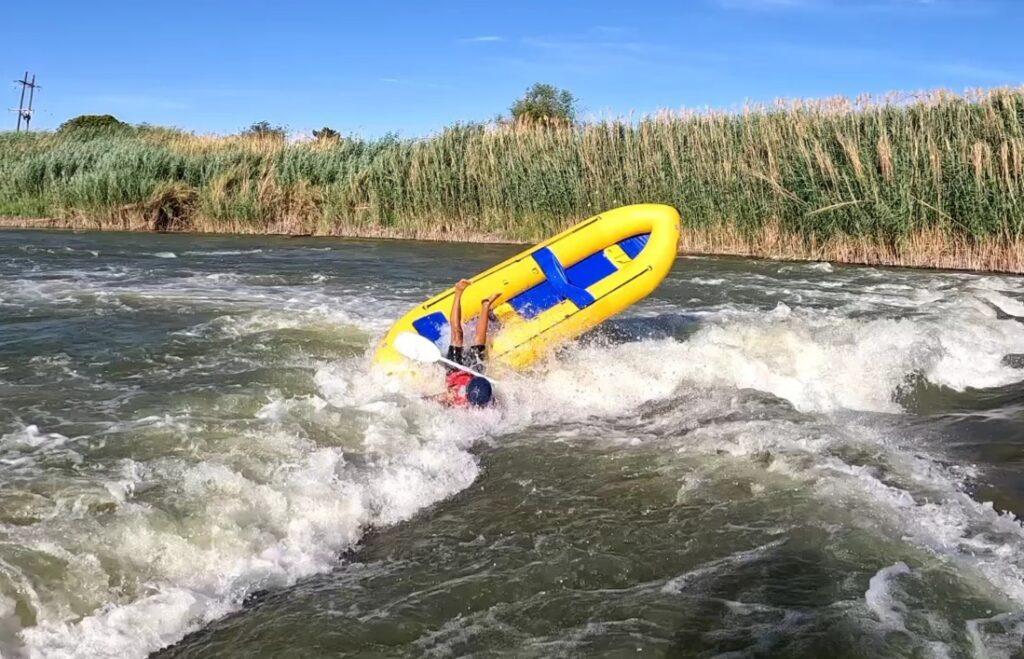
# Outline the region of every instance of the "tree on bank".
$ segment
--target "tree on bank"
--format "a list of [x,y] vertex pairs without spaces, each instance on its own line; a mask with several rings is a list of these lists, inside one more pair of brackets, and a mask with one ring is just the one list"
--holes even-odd
[[121,130],[129,128],[129,124],[121,121],[109,114],[102,115],[81,115],[68,120],[63,123],[59,126],[58,131],[63,133],[82,130],[99,131],[104,131]]
[[536,83],[510,107],[514,122],[538,122],[571,124],[575,121],[577,109],[577,100],[573,94],[567,90],[558,88],[550,84]]
[[246,129],[242,131],[243,135],[255,137],[284,140],[286,135],[286,129],[282,126],[273,126],[269,122],[264,120],[252,124]]
[[326,126],[318,130],[312,130],[313,137],[318,141],[338,141],[341,137],[340,133],[329,127]]

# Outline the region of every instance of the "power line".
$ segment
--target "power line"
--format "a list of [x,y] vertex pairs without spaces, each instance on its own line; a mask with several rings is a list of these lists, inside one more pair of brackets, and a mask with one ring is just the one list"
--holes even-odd
[[[21,86],[21,91],[19,103],[19,109],[10,111],[17,112],[17,131],[21,130],[22,121],[24,120],[26,132],[29,130],[31,120],[34,112],[33,108],[34,94],[35,90],[41,88],[36,82],[36,77],[34,73],[29,81],[29,74],[26,70],[23,79],[13,81]],[[28,90],[28,106],[25,105],[25,100],[26,90]]]

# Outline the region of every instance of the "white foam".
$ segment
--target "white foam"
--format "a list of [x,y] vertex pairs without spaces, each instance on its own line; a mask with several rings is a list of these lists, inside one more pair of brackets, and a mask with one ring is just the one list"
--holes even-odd
[[888,533],[895,534],[954,564],[965,575],[972,574],[979,582],[986,581],[1002,596],[1024,605],[1024,564],[1019,560],[1024,554],[1024,528],[1012,514],[996,512],[991,502],[978,502],[965,493],[959,480],[950,475],[945,475],[933,464],[928,464],[932,498],[919,500],[909,490],[882,481],[874,470],[866,467],[854,467],[830,460],[829,468],[836,476],[819,480],[814,484],[819,495],[830,501],[859,501],[867,515],[857,521],[867,526],[881,527]]
[[[1024,372],[1004,364],[1003,356],[1024,349],[1024,325],[1011,320],[995,321],[993,311],[970,304],[929,317],[897,320],[852,318],[841,313],[791,309],[781,304],[772,313],[734,315],[723,321],[710,321],[683,344],[665,340],[649,347],[650,355],[644,364],[643,372],[677,372],[682,378],[708,385],[723,385],[761,390],[783,398],[802,411],[866,410],[895,412],[900,409],[893,396],[911,375],[920,374],[931,382],[955,389],[1001,386],[1024,379]],[[632,369],[627,365],[640,354],[622,358],[628,374]]]
[[[15,610],[16,604],[15,600],[0,593],[0,648],[17,648],[20,644],[17,635],[20,628],[20,623]],[[0,657],[4,656],[0,651]]]
[[1003,312],[1016,317],[1024,319],[1024,303],[1021,302],[995,290],[987,289],[979,290],[979,296],[989,301]]
[[664,593],[677,595],[684,593],[700,581],[710,576],[714,576],[724,571],[731,571],[738,567],[761,559],[772,550],[782,545],[784,540],[776,540],[751,549],[738,551],[702,564],[691,569],[666,581],[660,590]]
[[263,406],[255,415],[257,419],[279,421],[297,408],[310,408],[314,410],[321,410],[328,406],[328,402],[317,396],[305,396],[294,398],[272,400]]
[[814,262],[808,263],[779,266],[778,273],[790,273],[804,271],[811,271],[827,273],[831,273],[835,270],[831,263],[827,262]]
[[258,248],[253,249],[241,249],[209,250],[192,250],[183,252],[183,255],[196,256],[227,256],[260,254],[265,250]]
[[233,607],[191,590],[176,588],[167,588],[125,605],[107,607],[99,613],[85,618],[77,623],[46,623],[24,630],[21,635],[28,647],[30,655],[48,657],[115,657],[144,656],[145,652],[163,647],[179,639],[184,634],[229,613]]
[[1021,648],[1024,643],[1024,614],[1017,612],[996,615],[989,618],[968,620],[965,624],[966,631],[975,657],[1009,659],[1019,657]]
[[30,424],[18,430],[0,436],[0,449],[16,450],[33,449],[49,450],[61,446],[68,441],[67,437],[59,433],[46,433],[39,430],[38,426]]
[[[37,603],[38,624],[19,633],[30,654],[44,656],[137,657],[159,648],[238,607],[247,592],[282,585],[335,566],[338,552],[356,543],[368,526],[396,523],[471,484],[479,469],[468,447],[499,422],[496,412],[462,415],[463,422],[452,424],[451,411],[413,396],[395,398],[362,374],[363,357],[342,366],[325,367],[315,378],[334,403],[365,409],[365,424],[353,449],[364,454],[358,466],[350,463],[341,447],[317,446],[295,434],[294,419],[329,411],[328,400],[315,395],[271,399],[254,416],[263,425],[238,441],[243,453],[204,454],[202,462],[179,458],[121,465],[121,478],[102,484],[119,509],[101,528],[55,519],[48,535],[75,549],[36,546],[36,550],[73,556],[101,554],[139,581],[127,589],[138,593],[126,599],[109,592],[103,567],[83,572],[84,591],[92,593],[99,608],[79,619],[60,602],[66,596],[51,592]],[[188,516],[169,526],[163,509],[137,500],[134,493],[148,482],[159,482],[174,506],[189,510]],[[47,436],[36,429],[24,429],[15,439],[40,443]]]
[[899,562],[880,570],[870,579],[869,587],[865,594],[865,602],[867,606],[878,618],[883,625],[893,629],[905,630],[904,614],[907,608],[893,594],[893,583],[899,576],[911,573],[909,568],[904,562]]
[[[793,487],[809,492],[848,524],[909,544],[935,557],[973,586],[999,600],[1008,599],[1024,607],[1024,526],[1010,513],[997,513],[992,504],[976,501],[965,491],[962,470],[932,460],[907,438],[889,439],[884,426],[878,428],[856,425],[849,416],[833,421],[825,417],[819,421],[739,420],[703,425],[686,433],[677,450],[706,455],[728,455],[745,458],[771,456],[766,471],[793,480]],[[904,571],[901,567],[881,571],[872,582],[868,604],[887,605],[885,597],[893,594],[888,584]],[[838,456],[851,451],[859,455],[869,452],[877,457],[868,465],[849,464]],[[671,412],[668,416],[701,416],[704,412],[700,401],[687,401],[687,412]],[[729,402],[710,398],[710,408],[720,414]],[[879,617],[885,622],[895,621],[884,609]],[[679,424],[678,419],[668,418],[666,425]]]

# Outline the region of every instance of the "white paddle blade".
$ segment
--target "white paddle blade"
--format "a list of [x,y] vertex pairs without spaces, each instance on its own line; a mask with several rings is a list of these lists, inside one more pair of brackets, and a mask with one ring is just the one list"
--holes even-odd
[[403,332],[394,340],[394,348],[401,354],[407,358],[417,362],[432,363],[438,361],[442,357],[440,349],[432,342],[427,338],[411,332]]
[[442,362],[454,368],[488,380],[492,382],[497,383],[494,379],[477,371],[442,357],[440,349],[428,339],[412,332],[403,332],[396,337],[393,345],[398,352],[407,358],[417,362],[430,363]]

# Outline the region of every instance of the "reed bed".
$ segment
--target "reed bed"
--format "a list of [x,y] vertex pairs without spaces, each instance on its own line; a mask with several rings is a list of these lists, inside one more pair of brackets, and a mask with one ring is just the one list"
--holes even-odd
[[920,94],[788,102],[730,112],[665,112],[636,121],[606,120],[575,126],[513,125],[458,125],[424,139],[348,139],[295,143],[267,137],[213,137],[153,128],[81,133],[0,134],[0,216],[48,218],[55,227],[406,237],[451,240],[535,241],[603,209],[636,202],[659,202],[676,206],[684,217],[683,251],[1024,272],[1024,89],[997,89],[958,94],[941,91]]

